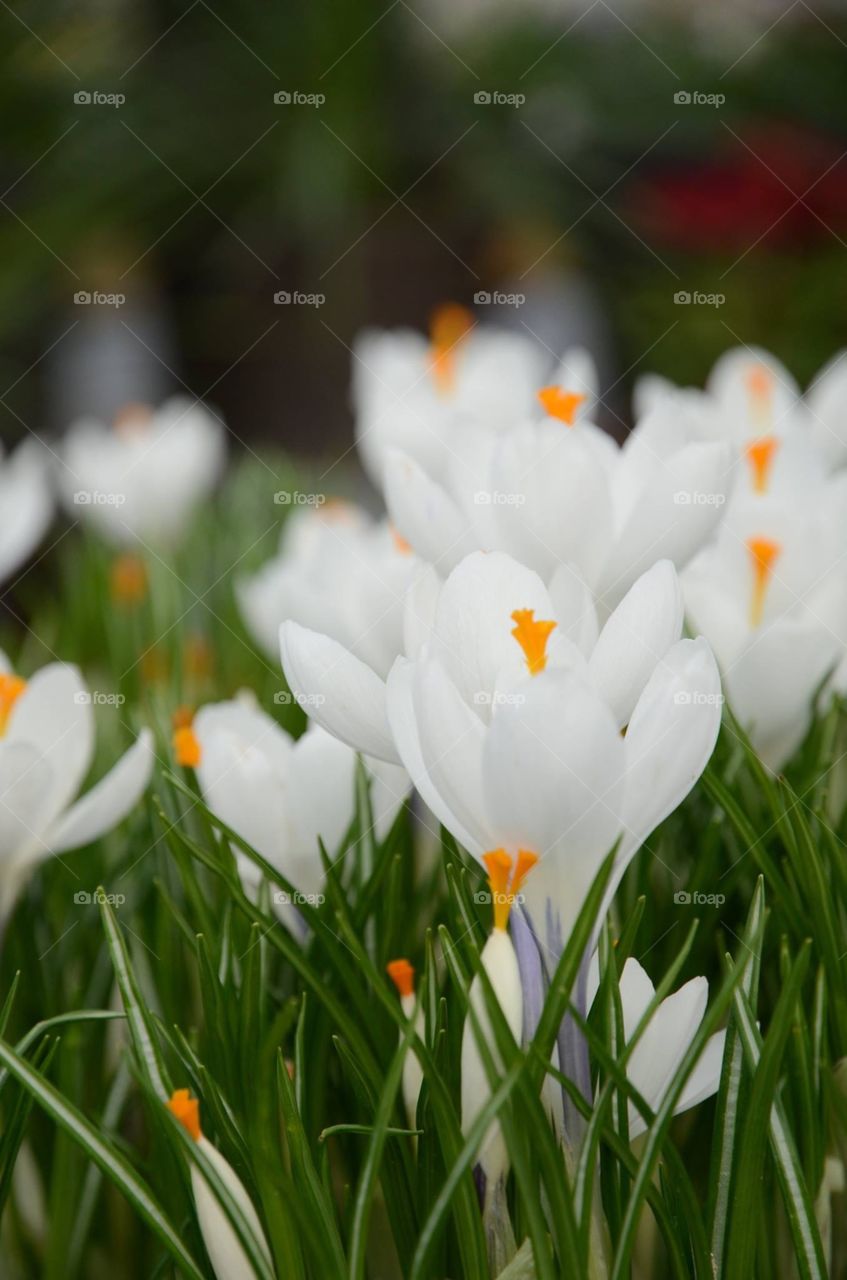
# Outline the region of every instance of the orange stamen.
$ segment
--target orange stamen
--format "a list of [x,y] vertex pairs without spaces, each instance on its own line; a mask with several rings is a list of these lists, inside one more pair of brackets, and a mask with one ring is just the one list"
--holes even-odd
[[145,431],[153,416],[153,411],[149,405],[137,402],[128,402],[115,415],[112,428],[118,433],[125,436],[137,435]]
[[5,734],[10,716],[15,703],[27,687],[26,681],[16,675],[5,673],[0,673],[0,737]]
[[168,1108],[190,1135],[194,1141],[199,1141],[202,1135],[199,1119],[199,1101],[191,1097],[188,1089],[180,1089],[173,1092],[167,1104]]
[[781,552],[781,543],[765,537],[750,537],[746,544],[752,560],[753,576],[753,588],[750,613],[750,622],[753,627],[758,627],[762,620],[767,589],[773,570],[774,564]]
[[412,550],[411,544],[401,535],[393,525],[390,526],[392,540],[395,548],[398,553],[405,555],[411,554]]
[[191,727],[194,716],[194,710],[189,706],[185,705],[181,705],[174,710],[171,718],[172,726],[175,731]]
[[201,745],[190,725],[176,730],[173,737],[173,747],[176,761],[180,766],[195,768],[199,765],[202,757],[202,750]]
[[430,339],[431,369],[439,391],[445,394],[452,390],[455,377],[456,353],[474,324],[473,315],[464,307],[452,303],[439,306],[432,315],[430,326]]
[[399,958],[388,963],[386,970],[402,999],[414,994],[414,985],[415,969],[406,958]]
[[569,426],[573,426],[576,420],[576,414],[580,406],[587,399],[586,394],[569,391],[560,386],[552,385],[540,389],[537,394],[539,400],[548,415],[558,419]]
[[754,490],[759,493],[766,492],[770,473],[779,442],[775,436],[770,435],[751,441],[746,447],[746,455],[752,471]]
[[771,411],[771,403],[774,381],[774,376],[771,370],[762,364],[755,364],[748,369],[746,376],[746,383],[751,405],[752,416],[761,422],[769,422]]
[[122,605],[135,605],[144,598],[147,587],[147,572],[144,562],[137,555],[125,554],[116,558],[112,565],[110,579],[111,594],[114,601]]
[[528,850],[519,849],[512,881],[512,891],[514,895],[518,893],[527,875],[538,861],[538,855]]
[[536,675],[545,669],[547,660],[546,648],[549,637],[556,625],[556,621],[535,621],[533,609],[519,609],[512,612],[511,617],[516,624],[511,633],[523,650],[530,673]]

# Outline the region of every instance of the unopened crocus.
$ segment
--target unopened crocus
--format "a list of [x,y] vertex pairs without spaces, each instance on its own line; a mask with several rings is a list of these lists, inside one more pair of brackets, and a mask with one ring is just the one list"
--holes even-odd
[[112,426],[84,418],[71,425],[64,440],[58,478],[63,499],[71,516],[86,521],[111,543],[126,547],[140,543],[169,548],[178,542],[200,503],[210,495],[222,472],[225,456],[225,430],[220,420],[198,402],[185,398],[172,398],[155,410],[141,404],[125,406]]
[[[217,1280],[245,1280],[256,1273],[233,1225],[198,1165],[192,1161],[190,1165],[191,1186],[202,1239]],[[265,1235],[253,1204],[242,1182],[228,1161],[203,1134],[200,1125],[199,1104],[186,1089],[179,1089],[172,1094],[167,1106],[212,1166],[215,1173],[234,1203],[249,1231],[258,1253],[266,1262],[268,1274],[273,1274],[273,1264]]]
[[[696,977],[662,1000],[653,1011],[628,1060],[626,1068],[628,1081],[654,1112],[660,1107],[676,1072],[705,1015],[708,997],[708,981],[703,977]],[[674,1114],[682,1113],[715,1094],[719,1088],[726,1032],[721,1030],[710,1037],[688,1078],[674,1108]],[[631,1040],[655,996],[655,988],[639,961],[629,957],[620,975],[619,986],[625,1043]],[[640,1111],[631,1100],[628,1105],[628,1130],[631,1140],[646,1131],[647,1125]],[[589,979],[588,1003],[593,1002],[597,984],[596,967]]]
[[149,782],[153,763],[152,735],[143,728],[135,743],[84,796],[77,798],[93,759],[95,726],[91,696],[77,667],[57,662],[45,666],[27,680],[14,673],[5,655],[0,654],[0,772],[4,781],[0,810],[0,919],[6,918],[27,878],[44,859],[89,844],[116,826],[134,807]]
[[[387,972],[397,990],[403,1012],[408,1020],[414,1020],[415,1030],[418,1036],[424,1038],[425,1022],[424,1012],[415,993],[415,969],[404,956],[388,962]],[[420,1064],[414,1051],[411,1047],[407,1052],[404,1060],[402,1076],[402,1092],[409,1128],[416,1128],[416,1114],[423,1074]]]

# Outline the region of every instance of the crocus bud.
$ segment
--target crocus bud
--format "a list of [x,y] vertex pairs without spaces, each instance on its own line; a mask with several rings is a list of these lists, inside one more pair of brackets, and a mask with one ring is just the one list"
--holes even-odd
[[[399,958],[387,964],[387,971],[398,992],[402,1009],[408,1020],[414,1018],[416,1034],[423,1040],[425,1029],[425,1019],[414,989],[415,969],[406,958]],[[417,1106],[423,1075],[418,1058],[411,1047],[407,1053],[403,1064],[402,1087],[404,1101],[409,1127],[415,1129]]]
[[[198,1166],[192,1162],[190,1170],[192,1189],[198,1221],[206,1250],[217,1280],[245,1280],[254,1274],[254,1270],[230,1221]],[[188,1089],[180,1089],[173,1093],[167,1105],[208,1159],[240,1212],[271,1272],[273,1268],[270,1252],[260,1223],[252,1203],[242,1183],[229,1163],[203,1135],[200,1128],[198,1101],[190,1097]]]

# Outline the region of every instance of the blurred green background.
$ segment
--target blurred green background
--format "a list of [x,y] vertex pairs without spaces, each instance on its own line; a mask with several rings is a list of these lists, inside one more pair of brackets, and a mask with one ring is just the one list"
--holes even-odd
[[[471,304],[480,289],[524,294],[522,306],[488,306],[483,317],[530,331],[553,352],[572,340],[587,342],[600,360],[606,426],[625,430],[632,378],[651,369],[696,382],[721,350],[739,341],[771,346],[804,381],[844,340],[842,255],[847,243],[847,13],[842,6],[588,4],[355,0],[281,5],[198,0],[60,4],[0,5],[3,141],[0,153],[0,429],[7,443],[31,431],[49,435],[86,410],[108,416],[123,402],[185,389],[218,405],[237,439],[273,442],[298,452],[336,456],[351,440],[347,394],[352,336],[366,323],[425,325],[430,308],[447,297]],[[697,291],[724,296],[720,306],[675,304],[675,293]],[[322,305],[275,303],[275,294],[322,295]],[[93,291],[124,297],[120,306],[73,301]]]

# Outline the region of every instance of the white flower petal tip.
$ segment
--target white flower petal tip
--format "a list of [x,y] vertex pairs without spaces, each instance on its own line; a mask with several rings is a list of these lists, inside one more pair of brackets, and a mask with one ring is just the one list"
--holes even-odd
[[371,668],[336,641],[289,620],[283,623],[279,633],[282,664],[286,678],[296,698],[311,717],[331,734],[356,749],[392,764],[402,764],[393,741],[386,713],[386,686]]
[[140,733],[136,741],[104,777],[85,795],[67,810],[46,839],[52,852],[59,853],[91,843],[120,823],[136,805],[149,783],[154,761],[153,738],[151,731],[145,727]]

